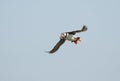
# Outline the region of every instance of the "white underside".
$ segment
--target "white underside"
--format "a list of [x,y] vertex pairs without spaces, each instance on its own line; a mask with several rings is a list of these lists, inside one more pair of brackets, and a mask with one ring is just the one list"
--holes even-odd
[[66,40],[71,41],[75,41],[76,40],[76,36],[72,35],[67,35]]

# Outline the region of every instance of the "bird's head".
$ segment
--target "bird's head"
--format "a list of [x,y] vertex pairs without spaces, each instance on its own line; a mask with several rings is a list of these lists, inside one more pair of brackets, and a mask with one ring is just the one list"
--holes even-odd
[[62,39],[66,38],[67,34],[68,33],[61,33],[60,38],[61,39]]

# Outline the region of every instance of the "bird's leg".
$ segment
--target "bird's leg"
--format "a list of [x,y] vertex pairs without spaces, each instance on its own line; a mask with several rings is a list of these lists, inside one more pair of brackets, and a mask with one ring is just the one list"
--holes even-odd
[[81,37],[77,37],[75,41],[73,42],[76,44],[77,44],[81,41],[80,38]]

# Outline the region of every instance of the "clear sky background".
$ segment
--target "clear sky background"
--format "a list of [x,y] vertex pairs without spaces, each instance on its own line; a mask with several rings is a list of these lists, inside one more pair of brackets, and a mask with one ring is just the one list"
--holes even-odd
[[[120,81],[120,0],[0,0],[0,81]],[[80,44],[76,45],[72,43],[67,41],[55,54],[51,55],[44,52],[50,50],[54,47],[54,46],[59,40],[59,36],[61,32],[71,31],[72,30],[81,29],[84,24],[88,27],[88,31],[83,33],[76,34],[81,37],[82,41]]]

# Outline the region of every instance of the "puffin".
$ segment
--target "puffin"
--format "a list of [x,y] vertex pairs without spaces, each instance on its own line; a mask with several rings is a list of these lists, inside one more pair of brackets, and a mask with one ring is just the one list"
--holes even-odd
[[79,30],[72,31],[68,32],[65,32],[61,33],[59,39],[60,37],[60,39],[56,45],[49,51],[46,51],[50,54],[53,54],[54,53],[64,44],[66,40],[71,42],[75,44],[77,44],[81,41],[80,37],[76,36],[76,33],[84,32],[88,30],[86,29],[88,29],[86,25],[82,25],[84,26]]

